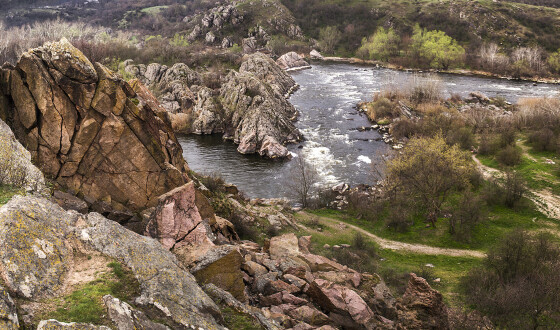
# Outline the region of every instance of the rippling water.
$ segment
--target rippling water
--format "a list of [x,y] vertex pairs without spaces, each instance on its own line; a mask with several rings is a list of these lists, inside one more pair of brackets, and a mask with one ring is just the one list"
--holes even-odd
[[[353,185],[360,183],[372,183],[374,178],[371,173],[372,160],[389,151],[388,145],[376,140],[381,136],[375,131],[366,131],[360,132],[357,128],[371,126],[366,117],[354,108],[359,101],[371,99],[373,93],[382,89],[386,84],[403,85],[412,78],[413,73],[345,64],[315,64],[312,69],[291,73],[301,87],[289,100],[301,113],[296,125],[303,133],[306,139],[303,143],[289,146],[289,150],[296,156],[303,157],[314,165],[320,175],[321,184],[328,186],[343,182]],[[278,162],[263,159],[258,156],[241,155],[236,150],[237,146],[230,142],[223,142],[220,136],[202,136],[191,135],[178,137],[184,151],[184,155],[191,169],[200,173],[220,173],[226,181],[235,184],[250,197],[270,198],[275,197],[291,197],[286,183],[289,179],[293,164],[289,161]],[[559,95],[559,86],[542,84],[535,86],[531,83],[485,78],[440,74],[439,78],[446,97],[453,93],[467,96],[470,91],[480,91],[491,97],[502,96],[512,103],[523,97],[546,96]]]

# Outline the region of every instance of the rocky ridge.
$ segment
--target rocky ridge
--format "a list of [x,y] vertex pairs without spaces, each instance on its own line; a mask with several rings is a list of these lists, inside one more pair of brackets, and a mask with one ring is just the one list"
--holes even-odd
[[16,137],[30,152],[33,160],[47,177],[57,182],[61,187],[81,196],[90,204],[102,202],[119,211],[137,211],[156,204],[158,196],[188,181],[186,174],[187,165],[182,156],[182,150],[173,133],[166,113],[153,108],[134,91],[130,85],[99,63],[92,64],[84,55],[64,39],[59,42],[48,43],[43,46],[24,53],[15,68],[8,65],[2,67],[0,82],[3,101],[0,111],[14,132]]
[[[137,65],[127,62],[126,71],[154,90],[169,91],[160,95],[158,99],[166,110],[170,112],[173,128],[178,132],[200,134],[223,134],[224,139],[230,140],[239,145],[238,151],[245,154],[257,153],[268,158],[284,158],[290,156],[285,144],[300,140],[302,136],[293,123],[297,116],[297,111],[289,102],[287,98],[297,86],[294,80],[269,57],[259,52],[245,57],[238,72],[232,71],[225,77],[219,90],[199,86],[200,78],[183,64],[176,64],[170,69],[159,64]],[[197,91],[195,97],[191,91]],[[180,71],[174,68],[181,67]]]

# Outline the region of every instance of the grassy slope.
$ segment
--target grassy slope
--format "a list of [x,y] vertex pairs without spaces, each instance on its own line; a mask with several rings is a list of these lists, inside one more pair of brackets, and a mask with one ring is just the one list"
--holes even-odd
[[[513,167],[513,169],[519,172],[523,177],[530,188],[535,190],[550,189],[551,192],[560,196],[560,175],[559,171],[560,157],[557,153],[545,151],[541,152],[533,150],[527,143],[524,138],[518,142],[519,147],[523,150],[522,160],[520,164]],[[502,170],[504,169],[497,161],[494,156],[482,156],[480,155],[476,157],[486,166]],[[548,163],[549,160],[553,161],[555,164]]]
[[413,25],[418,22],[425,28],[443,30],[464,44],[478,43],[482,40],[493,40],[505,46],[516,46],[520,44],[530,44],[535,42],[549,50],[555,50],[560,47],[560,41],[556,37],[560,27],[560,10],[554,8],[540,7],[517,3],[495,2],[488,0],[445,0],[441,1],[427,0],[414,1],[402,0],[391,1],[375,0],[360,1],[356,0],[331,0],[327,1],[311,0],[281,0],[294,14],[298,22],[308,36],[317,38],[321,27],[332,25],[338,26],[341,31],[351,28],[343,37],[343,49],[339,49],[339,54],[352,53],[358,46],[362,38],[373,33],[378,26],[393,26],[402,33],[410,33]]

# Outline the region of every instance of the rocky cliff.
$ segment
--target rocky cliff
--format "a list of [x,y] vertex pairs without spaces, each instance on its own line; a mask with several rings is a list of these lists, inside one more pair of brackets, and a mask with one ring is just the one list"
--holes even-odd
[[[147,66],[128,63],[124,70],[138,79],[153,90],[160,91],[158,99],[164,108],[170,113],[174,129],[179,132],[201,134],[223,133],[224,139],[231,140],[239,145],[238,151],[245,154],[257,153],[268,158],[284,158],[290,155],[285,145],[300,140],[302,136],[293,123],[298,113],[286,98],[296,87],[296,82],[270,58],[260,52],[245,57],[238,72],[232,71],[224,78],[220,89],[216,90],[199,86],[201,79],[194,71],[182,64],[177,64],[170,68],[155,63]],[[196,97],[191,90],[197,91]]]
[[118,210],[139,210],[156,204],[158,196],[185,183],[188,179],[185,173],[187,166],[182,156],[182,150],[171,129],[166,112],[156,112],[147,101],[138,96],[130,85],[99,63],[93,64],[65,39],[25,52],[15,67],[7,66],[2,67],[0,78],[1,93],[0,112],[12,128],[17,138],[31,153],[32,158],[48,178],[53,179],[64,188],[83,197],[90,203],[101,201]]

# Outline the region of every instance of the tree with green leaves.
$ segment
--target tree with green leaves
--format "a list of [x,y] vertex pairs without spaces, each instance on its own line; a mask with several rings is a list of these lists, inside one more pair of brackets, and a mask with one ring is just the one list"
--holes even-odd
[[551,71],[560,73],[560,49],[557,50],[557,51],[551,54],[550,55],[548,59],[548,64]]
[[441,213],[442,205],[453,192],[467,188],[470,184],[469,179],[475,169],[469,154],[461,150],[457,145],[449,146],[441,135],[439,134],[433,137],[420,137],[412,138],[400,154],[388,163],[388,180],[393,198],[397,199],[406,200],[408,205],[415,206],[418,213],[423,214],[428,222],[435,227],[437,219]]
[[414,33],[412,37],[411,50],[413,56],[419,56],[429,62],[432,68],[443,69],[448,69],[451,65],[456,64],[461,62],[464,56],[465,52],[464,48],[458,44],[458,42],[443,32],[438,30],[428,31],[416,25],[414,28]]
[[359,52],[367,55],[371,59],[388,61],[390,56],[398,55],[400,38],[392,27],[387,30],[380,26],[373,35],[368,38],[364,38],[362,41],[362,45],[358,51]]

